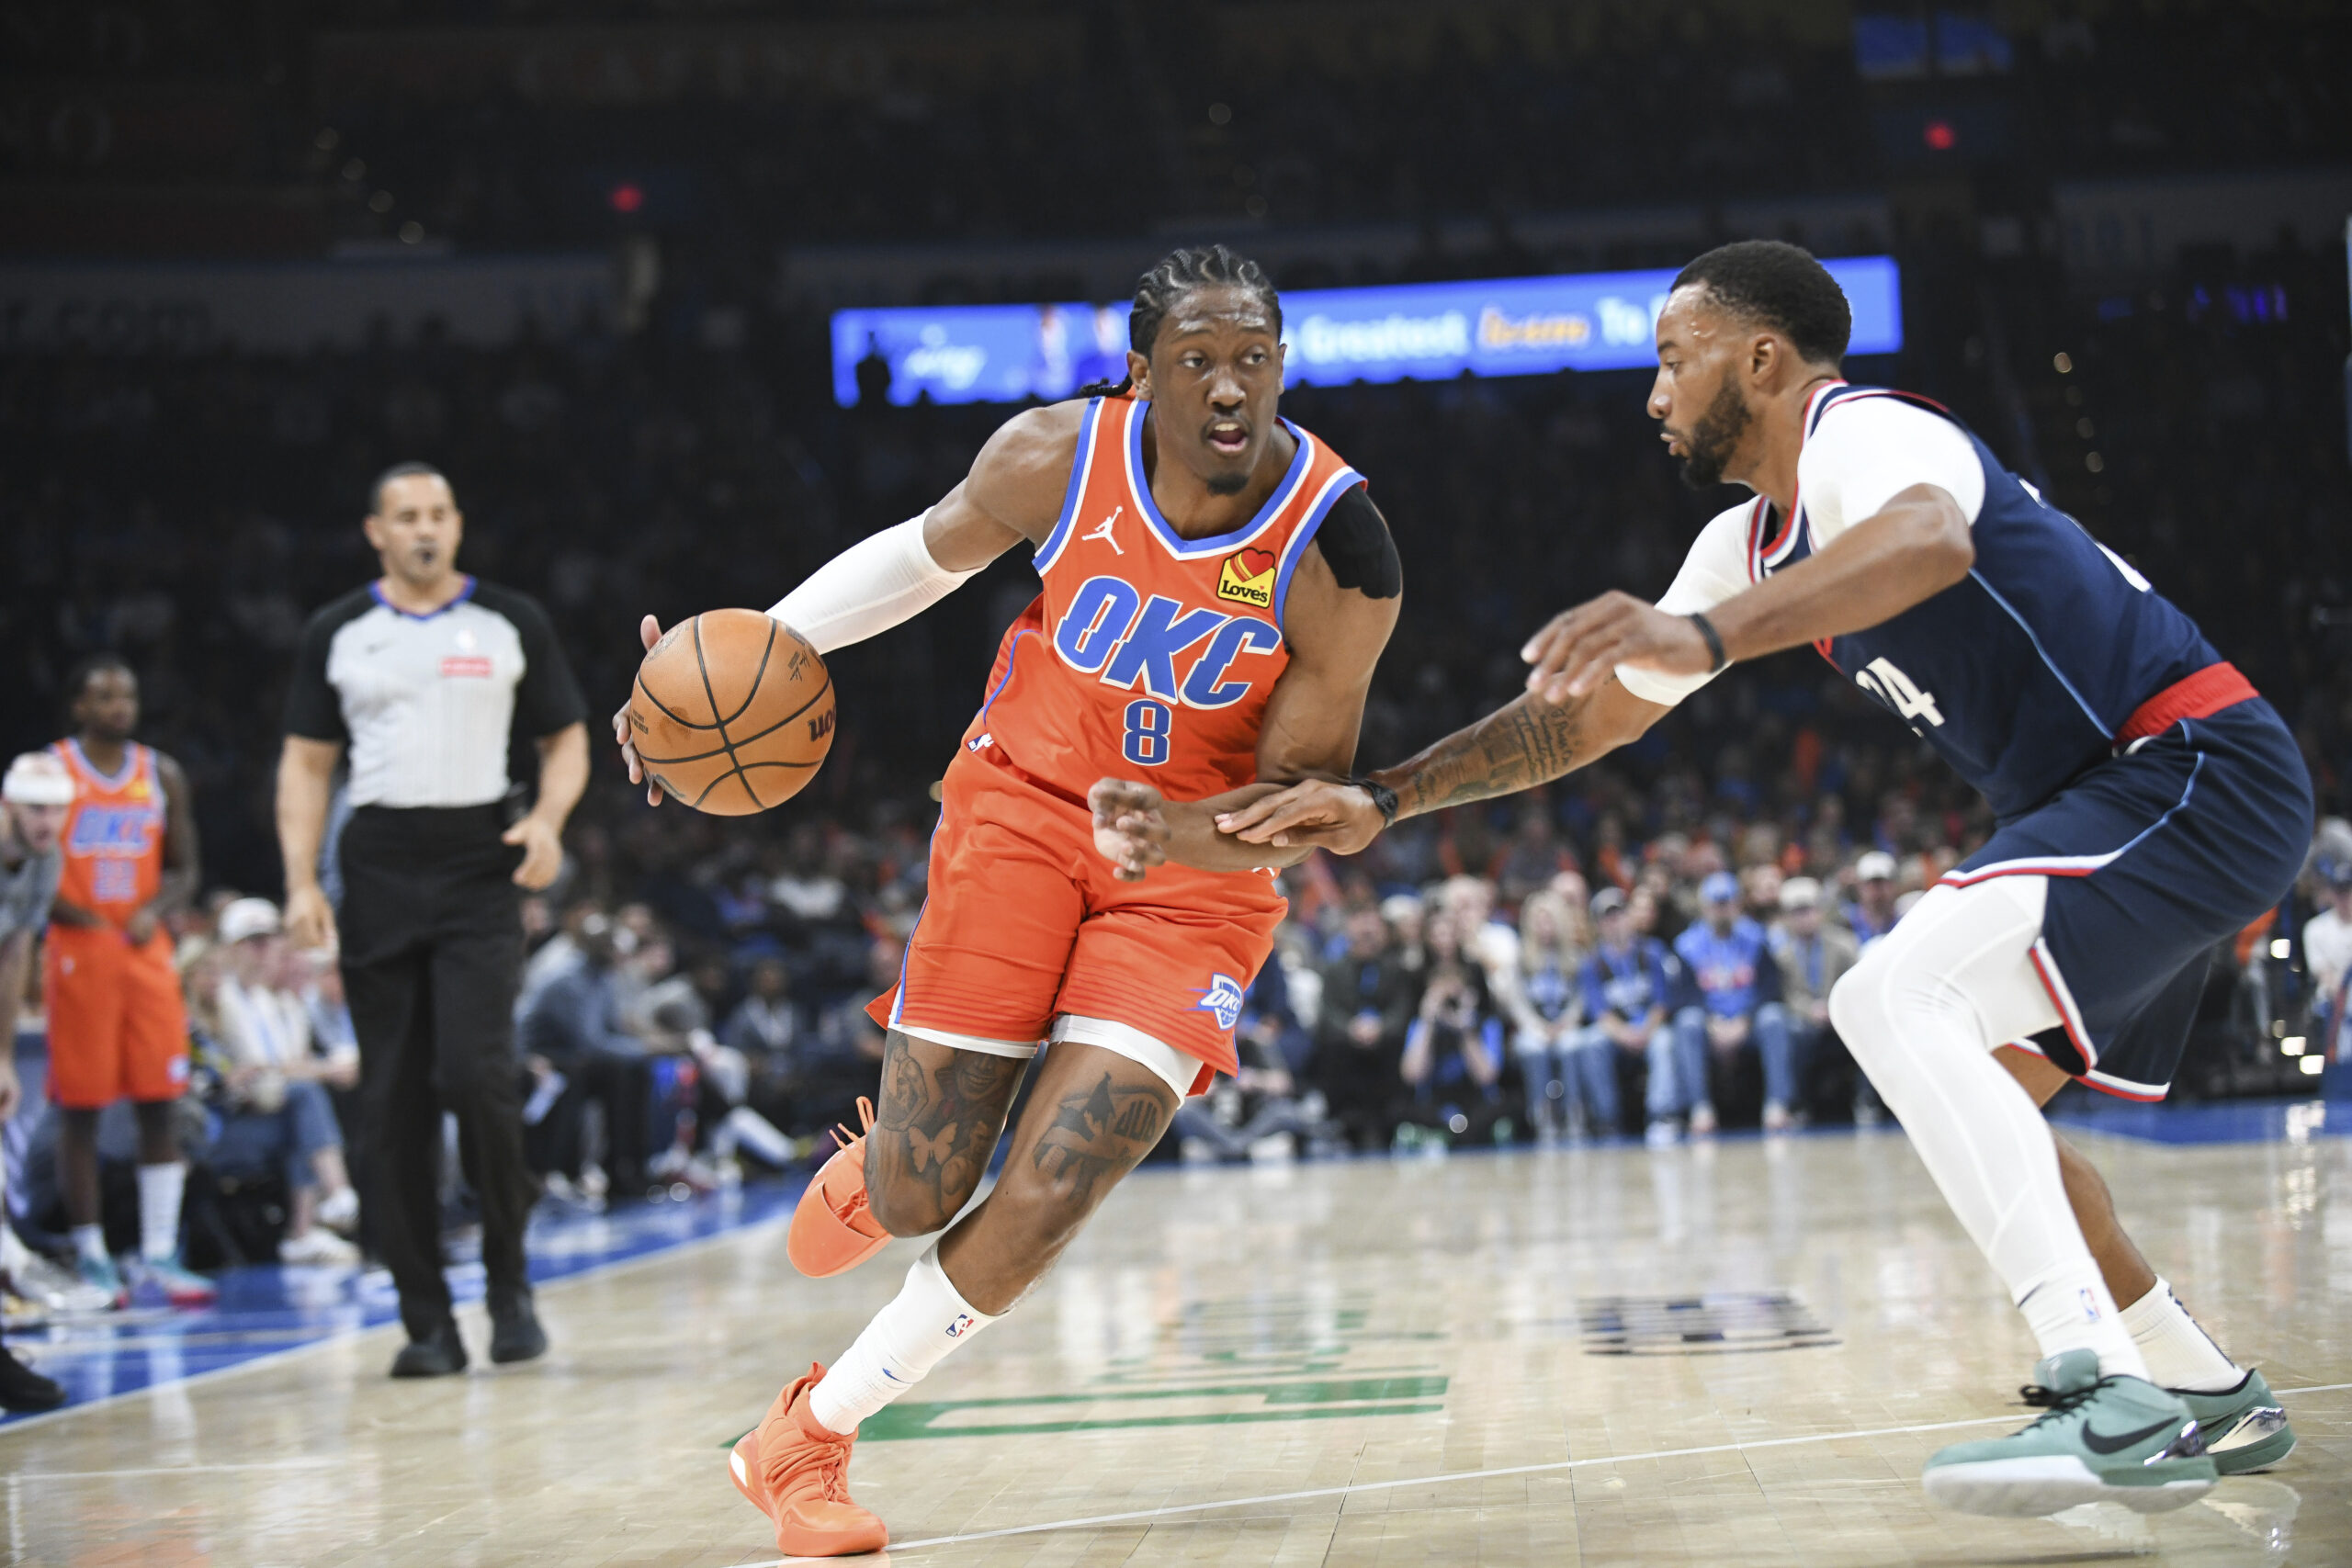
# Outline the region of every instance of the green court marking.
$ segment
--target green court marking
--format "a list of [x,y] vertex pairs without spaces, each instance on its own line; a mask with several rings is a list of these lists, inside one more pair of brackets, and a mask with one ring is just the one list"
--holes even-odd
[[[990,1398],[928,1403],[904,1402],[888,1406],[863,1424],[860,1436],[868,1440],[1076,1431],[1149,1427],[1204,1426],[1259,1421],[1320,1418],[1337,1416],[1381,1416],[1432,1413],[1442,1406],[1368,1403],[1442,1399],[1449,1382],[1445,1376],[1360,1378],[1271,1384],[1220,1385]],[[1213,1398],[1259,1401],[1261,1408],[1170,1416],[1128,1415],[938,1427],[933,1423],[956,1412]]]
[[[886,1407],[862,1423],[859,1437],[866,1441],[1175,1426],[1196,1426],[1350,1416],[1419,1415],[1438,1412],[1442,1405],[1361,1403],[1442,1399],[1450,1383],[1446,1376],[1378,1376],[1287,1383],[1167,1387],[1143,1390],[990,1397],[943,1402],[901,1402]],[[1276,1408],[1162,1416],[1141,1416],[933,1428],[931,1423],[957,1411],[1113,1404],[1184,1398],[1256,1399]],[[731,1449],[742,1433],[720,1446]]]
[[1316,1406],[1291,1410],[1238,1412],[1168,1416],[1140,1416],[1112,1419],[967,1426],[934,1431],[922,1424],[955,1406],[892,1405],[864,1424],[860,1435],[868,1441],[1021,1435],[1042,1435],[1123,1428],[1188,1427],[1360,1416],[1410,1416],[1442,1413],[1442,1404],[1418,1404]]
[[[1261,1420],[1328,1420],[1335,1416],[1438,1416],[1442,1404],[1368,1404],[1372,1401],[1444,1399],[1447,1378],[1333,1378],[1317,1382],[1244,1382],[1168,1389],[1123,1389],[1093,1394],[1009,1394],[992,1399],[945,1399],[901,1402],[867,1416],[857,1435],[869,1443],[889,1443],[912,1437],[1002,1437],[1018,1432],[1108,1432],[1120,1427],[1218,1427]],[[1270,1407],[1248,1411],[1203,1411],[1193,1416],[1114,1416],[1068,1420],[1027,1420],[978,1427],[934,1427],[931,1423],[961,1411],[1001,1411],[1053,1405],[1125,1404],[1145,1399],[1254,1399]],[[732,1448],[744,1438],[741,1432],[718,1446]]]

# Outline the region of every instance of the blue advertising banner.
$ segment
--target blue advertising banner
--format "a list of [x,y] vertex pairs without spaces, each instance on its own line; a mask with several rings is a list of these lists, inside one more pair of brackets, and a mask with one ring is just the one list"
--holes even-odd
[[[1287,385],[1446,379],[1464,373],[1499,376],[1647,367],[1655,363],[1652,330],[1674,273],[1673,269],[1289,292],[1283,296]],[[858,401],[860,364],[870,380],[887,365],[888,401],[909,405],[926,394],[934,402],[1057,400],[1092,380],[1116,381],[1124,374],[1127,306],[1054,305],[889,308],[837,311],[831,322],[835,392],[842,407]],[[1847,294],[1854,313],[1851,355],[1892,353],[1903,346],[1899,276],[1891,256],[1834,259],[1825,264]]]

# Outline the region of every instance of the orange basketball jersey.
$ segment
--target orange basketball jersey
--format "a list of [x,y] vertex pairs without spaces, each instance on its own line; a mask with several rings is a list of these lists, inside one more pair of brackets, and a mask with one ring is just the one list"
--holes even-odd
[[1137,778],[1176,801],[1204,798],[1253,782],[1262,711],[1289,659],[1282,622],[1293,572],[1332,504],[1363,478],[1311,434],[1284,420],[1297,448],[1282,481],[1254,518],[1226,536],[1185,540],[1158,513],[1144,472],[1142,441],[1148,403],[1136,399],[1093,399],[1085,415],[1058,524],[1034,558],[1044,591],[1006,632],[989,682],[987,699],[965,737],[971,751],[995,750],[1045,785],[1080,798],[1102,776]]
[[99,773],[75,741],[69,739],[51,746],[74,776],[76,793],[61,836],[65,856],[58,895],[120,927],[156,895],[162,879],[165,818],[164,793],[153,749],[134,743],[128,746],[121,773],[112,776]]

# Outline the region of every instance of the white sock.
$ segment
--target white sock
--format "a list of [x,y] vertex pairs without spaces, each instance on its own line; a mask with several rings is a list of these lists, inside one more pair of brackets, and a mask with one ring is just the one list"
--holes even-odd
[[102,1224],[96,1224],[72,1226],[71,1232],[77,1254],[81,1258],[95,1262],[101,1262],[109,1260]]
[[2067,1349],[2088,1348],[2099,1352],[2101,1375],[2149,1376],[2096,1263],[2086,1250],[2079,1258],[2068,1258],[2054,1264],[2026,1284],[2017,1302],[2045,1358]]
[[979,1313],[965,1301],[940,1267],[936,1242],[911,1266],[900,1292],[873,1320],[810,1392],[810,1411],[820,1424],[838,1434],[854,1434],[861,1421],[904,1393],[948,1355],[998,1318]]
[[2038,1107],[1991,1055],[1993,1047],[2045,1028],[2051,1009],[2027,955],[2041,929],[2047,882],[2038,877],[2008,877],[1966,888],[1935,887],[1832,993],[1835,1027],[1908,1136],[1956,1216],[2002,1278],[2031,1325],[2044,1357],[2079,1348],[2097,1351],[2102,1375],[2148,1376],[2147,1367],[2097,1269],[2064,1192],[2053,1137]]
[[186,1174],[185,1165],[175,1162],[163,1165],[142,1165],[138,1168],[142,1258],[149,1262],[160,1262],[176,1254]]
[[2217,1393],[2236,1387],[2245,1377],[2245,1370],[2234,1363],[2179,1303],[2168,1282],[2159,1277],[2148,1293],[2121,1311],[2121,1321],[2146,1359],[2152,1380],[2169,1389]]

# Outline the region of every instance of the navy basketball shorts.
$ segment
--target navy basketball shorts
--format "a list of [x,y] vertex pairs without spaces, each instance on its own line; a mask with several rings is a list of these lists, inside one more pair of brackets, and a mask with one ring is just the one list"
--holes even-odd
[[2089,769],[2041,807],[2003,824],[1983,848],[1941,880],[1962,888],[2009,874],[2049,878],[2042,929],[2030,955],[2064,1025],[2022,1043],[2091,1086],[2125,1098],[2159,1100],[2169,1088],[2194,1019],[2212,951],[2284,899],[2303,863],[2314,818],[2310,778],[2292,735],[2268,703],[2257,697],[2169,727]]

